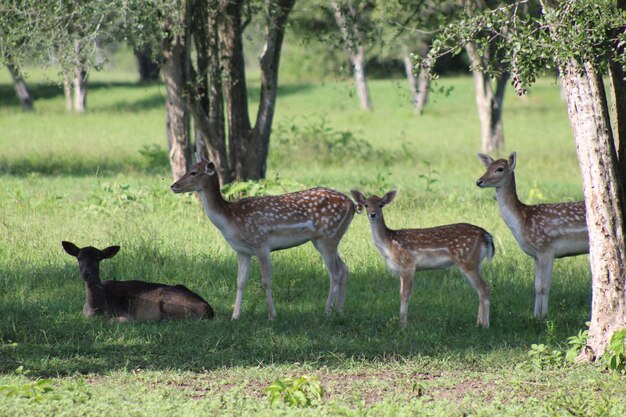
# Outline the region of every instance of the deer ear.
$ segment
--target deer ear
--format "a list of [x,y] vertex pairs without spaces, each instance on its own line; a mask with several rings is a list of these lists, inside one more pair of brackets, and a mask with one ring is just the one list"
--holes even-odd
[[206,161],[208,162],[206,166],[205,171],[208,175],[214,175],[216,172],[216,168],[214,164],[214,163]]
[[490,156],[482,153],[478,153],[477,155],[479,159],[483,164],[486,168],[490,166],[494,161]]
[[80,250],[76,245],[68,241],[62,241],[62,245],[65,251],[70,255],[75,257],[79,255],[78,254]]
[[516,152],[512,152],[508,160],[509,166],[511,170],[514,170],[516,165]]
[[101,259],[109,259],[116,255],[119,251],[120,250],[120,246],[110,246],[100,251]]
[[395,198],[397,191],[398,190],[394,190],[387,192],[382,198],[382,203],[385,205],[390,204]]
[[366,199],[365,197],[360,191],[356,190],[350,190],[351,194],[355,200],[359,205],[364,205],[366,201]]

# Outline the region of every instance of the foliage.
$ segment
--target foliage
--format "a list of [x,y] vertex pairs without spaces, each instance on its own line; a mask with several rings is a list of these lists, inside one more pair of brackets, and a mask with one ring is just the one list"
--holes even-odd
[[273,178],[268,178],[260,180],[256,180],[233,182],[225,185],[222,189],[222,193],[226,199],[236,199],[264,195],[282,194],[283,193],[304,189],[305,187],[297,182],[285,179],[281,179],[278,173],[275,173]]
[[551,368],[563,366],[563,354],[561,351],[554,349],[552,350],[544,344],[531,344],[531,350],[527,352],[529,360],[521,365],[528,366],[533,369],[541,370]]
[[[0,392],[8,397],[16,397],[27,398],[31,400],[39,402],[45,399],[59,399],[59,395],[52,395],[54,390],[53,386],[53,382],[51,378],[40,379],[40,377],[25,383],[16,383],[8,385],[0,385]],[[21,366],[15,371],[16,375],[26,376],[30,373]]]
[[313,159],[324,164],[336,164],[348,159],[363,162],[375,159],[379,153],[375,151],[370,143],[355,136],[351,130],[338,130],[329,124],[324,116],[320,116],[318,120],[314,120],[302,127],[296,124],[293,120],[287,123],[279,123],[273,133],[272,139],[274,148],[273,157],[285,162],[298,162],[299,158]]
[[305,375],[298,378],[293,377],[289,377],[273,381],[265,390],[269,400],[272,405],[279,403],[283,403],[289,406],[302,407],[308,407],[321,403],[323,396],[323,388],[318,376]]
[[607,350],[603,356],[603,360],[611,371],[618,372],[623,374],[626,373],[626,328],[619,331],[614,332],[610,340]]
[[430,192],[432,186],[439,180],[436,178],[440,173],[436,170],[432,169],[430,161],[424,160],[423,162],[427,170],[425,174],[419,174],[419,178],[423,180],[425,184],[425,192]]
[[586,322],[587,329],[579,330],[578,335],[568,337],[567,342],[570,347],[566,352],[565,357],[566,361],[570,362],[575,362],[582,349],[586,346],[586,344],[589,334],[589,329],[590,322]]
[[523,94],[528,86],[548,70],[561,67],[571,59],[592,63],[601,71],[611,59],[626,65],[626,58],[616,47],[626,41],[626,33],[618,28],[626,26],[626,14],[614,6],[612,0],[572,0],[560,2],[548,12],[539,13],[540,6],[536,1],[520,0],[510,4],[464,16],[453,24],[442,18],[441,24],[442,30],[433,42],[432,48],[427,58],[416,57],[417,64],[429,69],[439,57],[449,54],[458,54],[465,43],[474,42],[480,45],[494,44],[496,52],[482,70],[494,75],[504,71],[510,71],[517,94]]

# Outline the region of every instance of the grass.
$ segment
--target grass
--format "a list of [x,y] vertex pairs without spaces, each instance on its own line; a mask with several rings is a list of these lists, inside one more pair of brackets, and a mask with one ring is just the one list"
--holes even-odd
[[[344,316],[322,314],[329,280],[318,255],[310,245],[273,254],[273,288],[279,319],[269,323],[257,265],[253,264],[240,321],[230,321],[235,292],[236,256],[204,215],[195,197],[170,193],[171,174],[164,160],[163,85],[135,85],[133,72],[94,73],[89,93],[88,115],[65,114],[62,91],[38,72],[29,79],[37,97],[35,113],[21,113],[7,76],[0,78],[0,390],[0,415],[577,415],[624,415],[624,379],[590,366],[532,366],[528,353],[534,343],[544,343],[552,349],[566,349],[566,338],[583,329],[591,307],[587,256],[558,260],[555,266],[548,321],[533,319],[533,262],[521,252],[499,215],[492,190],[479,190],[473,183],[484,171],[477,157],[479,138],[471,78],[440,79],[437,86],[452,93],[433,95],[424,116],[414,115],[402,81],[375,81],[370,84],[375,112],[360,112],[349,83],[284,84],[278,95],[274,143],[292,126],[317,138],[348,132],[346,145],[334,156],[324,147],[313,152],[297,140],[271,152],[267,177],[287,189],[324,185],[346,192],[353,188],[380,193],[396,187],[399,195],[385,213],[391,227],[422,227],[464,221],[483,226],[495,236],[496,256],[492,264],[484,264],[484,276],[491,289],[491,327],[486,330],[474,326],[478,298],[456,269],[418,273],[406,328],[398,326],[399,284],[387,271],[373,245],[366,219],[357,215],[340,248],[351,273]],[[541,80],[526,98],[507,97],[504,116],[508,151],[517,150],[519,196],[526,201],[570,201],[582,198],[580,176],[564,104],[552,79]],[[101,247],[120,243],[121,253],[102,264],[102,277],[184,284],[201,295],[217,310],[215,321],[122,325],[81,317],[84,292],[75,261],[62,251],[60,240]],[[322,401],[304,410],[270,403],[264,390],[278,379],[316,375],[325,393]]]

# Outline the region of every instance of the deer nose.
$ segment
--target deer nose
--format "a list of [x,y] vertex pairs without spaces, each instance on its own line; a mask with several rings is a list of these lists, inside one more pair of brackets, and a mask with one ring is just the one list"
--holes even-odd
[[369,213],[369,217],[372,219],[376,218],[376,213]]
[[476,185],[480,187],[482,186],[483,182],[483,180],[479,178],[476,182]]

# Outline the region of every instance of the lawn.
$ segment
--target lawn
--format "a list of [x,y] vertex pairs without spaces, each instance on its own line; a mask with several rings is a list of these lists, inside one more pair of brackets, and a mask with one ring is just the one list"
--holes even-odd
[[[481,142],[470,77],[441,78],[425,112],[417,116],[410,107],[404,80],[374,80],[370,85],[375,111],[360,112],[350,82],[284,83],[279,91],[267,180],[255,190],[260,193],[275,193],[322,185],[348,193],[353,187],[372,194],[397,189],[399,194],[385,213],[390,228],[425,227],[464,221],[484,227],[495,237],[495,261],[483,264],[483,275],[491,290],[491,328],[475,327],[478,297],[456,269],[417,273],[406,329],[399,325],[399,285],[374,247],[366,217],[356,216],[339,249],[351,271],[344,315],[323,315],[329,279],[317,251],[310,245],[273,253],[273,287],[278,319],[268,322],[258,267],[254,261],[240,320],[230,321],[236,288],[236,257],[192,195],[174,195],[168,188],[173,181],[166,158],[164,88],[162,84],[138,85],[133,72],[107,71],[91,76],[87,115],[66,114],[61,90],[39,72],[29,79],[37,99],[35,113],[21,113],[6,74],[0,74],[0,401],[0,415],[443,415],[626,415],[625,379],[592,366],[564,364],[560,356],[569,347],[566,339],[584,329],[590,310],[590,279],[587,255],[555,262],[548,320],[533,319],[533,262],[521,251],[500,217],[493,190],[474,186],[484,169],[476,157]],[[507,151],[518,151],[517,178],[519,198],[527,202],[575,201],[582,198],[580,174],[566,111],[554,79],[542,79],[522,99],[507,91],[504,114]],[[205,298],[217,312],[214,321],[119,324],[81,316],[85,294],[75,260],[62,251],[61,240],[69,240],[81,246],[122,246],[119,255],[102,263],[102,279],[140,279],[171,284],[182,283]],[[324,394],[307,408],[271,403],[266,390],[273,382],[310,376]],[[252,91],[250,107],[255,108],[258,91]]]

